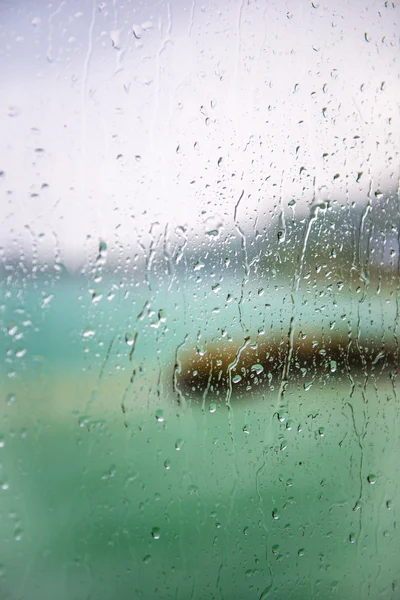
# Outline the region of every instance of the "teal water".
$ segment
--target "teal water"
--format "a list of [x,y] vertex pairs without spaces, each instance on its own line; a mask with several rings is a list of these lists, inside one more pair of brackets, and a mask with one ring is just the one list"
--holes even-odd
[[[268,385],[236,395],[231,411],[210,390],[204,402],[178,407],[173,372],[186,347],[205,346],[226,328],[233,342],[243,340],[245,327],[254,341],[259,335],[285,339],[293,308],[289,287],[270,283],[260,295],[258,282],[247,286],[239,319],[240,283],[225,279],[217,292],[208,290],[213,281],[128,285],[111,277],[95,285],[82,278],[6,282],[2,314],[2,365],[1,510],[2,540],[1,597],[10,599],[209,598],[398,598],[400,536],[397,528],[399,467],[398,406],[394,369],[325,376],[308,381],[293,368],[289,377],[285,409],[278,410],[280,371],[276,368]],[[396,299],[389,289],[379,295],[372,288],[360,303],[358,292],[333,292],[324,296],[304,290],[295,303],[297,326],[316,334],[334,323],[370,339],[393,336],[396,322]]]

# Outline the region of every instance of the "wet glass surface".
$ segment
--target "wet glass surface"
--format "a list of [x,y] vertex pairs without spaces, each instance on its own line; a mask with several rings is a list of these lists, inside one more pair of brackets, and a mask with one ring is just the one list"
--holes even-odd
[[399,142],[397,5],[390,2],[371,2],[361,9],[347,4],[227,2],[138,4],[115,2],[3,3],[0,9],[2,88],[0,120],[5,142],[0,152],[1,235],[0,280],[1,421],[0,446],[1,598],[13,600],[113,598],[212,599],[399,598],[399,397]]

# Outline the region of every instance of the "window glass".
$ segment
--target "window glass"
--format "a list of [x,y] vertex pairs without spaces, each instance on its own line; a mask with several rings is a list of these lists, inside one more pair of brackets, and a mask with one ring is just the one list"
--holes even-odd
[[0,597],[9,600],[144,598],[180,599],[399,598],[399,586],[399,362],[399,10],[395,2],[373,1],[362,3],[235,0],[160,2],[70,0],[37,2],[3,0],[0,7],[0,195],[0,349],[1,355],[0,506],[1,540]]

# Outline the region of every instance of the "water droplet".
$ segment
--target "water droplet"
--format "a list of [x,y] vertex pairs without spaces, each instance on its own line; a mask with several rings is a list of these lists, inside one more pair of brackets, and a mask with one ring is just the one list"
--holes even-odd
[[37,16],[32,19],[31,24],[35,27],[39,26],[41,22],[41,21],[40,17]]
[[[21,109],[18,107],[14,105],[8,107],[8,116],[13,118],[18,117],[21,113]],[[3,174],[4,176],[4,172],[2,172]]]
[[200,261],[197,261],[194,266],[193,269],[195,272],[200,270],[204,268],[204,263]]
[[353,544],[354,542],[355,544],[355,540],[356,538],[354,533],[350,533],[349,536],[349,542]]
[[48,306],[53,299],[54,298],[54,294],[50,294],[46,296],[45,296],[42,301],[41,304],[41,308]]
[[184,443],[184,440],[180,438],[175,442],[175,448],[178,452],[179,451],[181,450]]
[[298,550],[298,556],[300,557],[304,556],[305,552],[305,550],[306,549],[302,548]]
[[103,295],[101,293],[97,292],[93,292],[92,297],[92,303],[95,304],[99,302],[102,299]]
[[152,537],[156,540],[160,539],[161,533],[160,528],[158,527],[153,527],[153,528],[151,532]]
[[89,328],[84,328],[82,331],[82,337],[86,339],[93,337],[95,335],[95,331],[93,329]]
[[332,373],[336,372],[337,366],[337,365],[336,361],[332,360],[330,362],[330,369],[331,373]]
[[171,461],[168,459],[167,458],[164,462],[164,466],[166,470],[170,470],[171,466]]
[[13,336],[17,333],[18,329],[18,326],[14,324],[9,324],[7,328],[7,330],[8,334],[12,337]]
[[286,421],[287,415],[285,410],[283,409],[281,409],[277,415],[278,420],[282,423],[284,423]]
[[390,510],[392,509],[392,500],[390,499],[389,498],[386,502],[386,507],[389,511]]
[[211,413],[215,413],[217,408],[216,404],[215,403],[211,403],[209,406],[209,412]]
[[241,376],[237,374],[238,375],[236,375],[232,378],[232,382],[235,384],[240,382],[242,379],[242,377]]
[[15,398],[16,399],[14,394],[9,394],[6,399],[6,400],[7,405],[11,405],[15,402]]
[[100,241],[99,246],[99,253],[100,255],[104,255],[107,251],[107,246],[106,242],[102,241]]
[[306,382],[308,383],[304,383],[303,386],[305,391],[309,391],[312,386],[312,383],[314,382]]
[[156,420],[159,422],[164,422],[164,411],[162,409],[158,409],[155,413]]
[[372,474],[369,474],[367,478],[368,482],[372,485],[376,483],[376,475]]
[[274,509],[272,512],[272,517],[274,520],[278,520],[279,518],[279,514],[277,509]]
[[135,341],[135,336],[134,334],[130,332],[126,332],[125,335],[125,341],[128,346],[133,346]]
[[146,555],[143,559],[143,563],[146,564],[148,564],[149,563],[151,559],[151,555]]
[[262,373],[264,371],[264,367],[260,364],[255,364],[251,366],[251,371],[256,373],[256,375],[258,375]]

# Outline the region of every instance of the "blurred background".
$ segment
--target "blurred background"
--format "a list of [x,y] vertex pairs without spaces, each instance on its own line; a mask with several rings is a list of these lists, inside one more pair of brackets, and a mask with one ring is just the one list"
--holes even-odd
[[0,7],[0,123],[3,142],[0,147],[0,350],[1,354],[0,519],[2,526],[0,596],[5,599],[210,599],[400,598],[398,511],[399,408],[397,382],[399,355],[399,11],[395,2],[268,1],[158,2],[63,0],[55,3],[2,0]]

